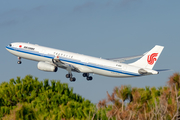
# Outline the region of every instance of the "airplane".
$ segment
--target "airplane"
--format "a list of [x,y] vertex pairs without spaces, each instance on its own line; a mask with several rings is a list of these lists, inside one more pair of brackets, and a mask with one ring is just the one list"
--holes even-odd
[[[34,44],[19,42],[15,42],[6,46],[7,51],[8,51],[12,54],[18,57],[18,64],[21,64],[21,58],[27,59],[35,61],[38,61],[37,68],[40,70],[50,72],[57,72],[58,68],[62,68],[67,70],[68,74],[66,74],[66,78],[69,78],[71,82],[76,81],[76,80],[75,76],[74,78],[72,72],[75,72],[82,73],[83,77],[87,77],[86,78],[88,81],[93,79],[93,77],[89,75],[92,74],[96,74],[111,77],[123,78],[128,77],[136,77],[148,75],[152,75],[159,74],[159,70],[153,70],[153,68],[162,51],[164,47],[164,46],[155,45],[151,50],[147,52],[142,55],[135,56],[122,58],[106,59],[98,58],[85,55],[56,49],[51,48],[37,45],[38,44]],[[140,58],[138,60],[132,63],[127,64],[123,63],[124,61],[134,59],[136,58]]]

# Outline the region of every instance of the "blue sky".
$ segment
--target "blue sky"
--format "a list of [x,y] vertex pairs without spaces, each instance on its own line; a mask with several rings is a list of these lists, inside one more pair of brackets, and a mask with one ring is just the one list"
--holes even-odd
[[[79,0],[75,1],[71,0],[58,0],[50,1],[44,0],[34,1],[15,0],[17,1],[9,0],[0,0],[0,49],[1,53],[0,72],[1,78],[0,83],[19,76],[23,77],[29,74],[39,78],[39,80],[48,79],[60,80],[64,83],[68,83],[70,87],[74,87],[74,92],[79,94],[95,103],[102,99],[106,98],[106,91],[112,93],[114,86],[129,85],[133,87],[138,87],[153,86],[157,87],[165,85],[171,75],[175,72],[180,72],[180,67],[179,63],[180,59],[179,51],[180,41],[180,1],[178,0],[169,1],[165,0],[105,0],[101,1],[91,0]],[[102,58],[112,58],[138,55],[148,51],[156,45],[161,45],[165,47],[154,68],[155,69],[163,69],[168,68],[174,71],[162,72],[158,75],[132,78],[113,78],[96,75],[92,75],[94,79],[89,82],[79,73],[73,73],[76,78],[76,82],[72,83],[67,79],[65,77],[66,71],[60,68],[57,73],[44,72],[37,69],[37,62],[22,59],[22,65],[17,65],[17,57],[12,55],[6,51],[5,46],[12,42],[27,42],[69,51]]]

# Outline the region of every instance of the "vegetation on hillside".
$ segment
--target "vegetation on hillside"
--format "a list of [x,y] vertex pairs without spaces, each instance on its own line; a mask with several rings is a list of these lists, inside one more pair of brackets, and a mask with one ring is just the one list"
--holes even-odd
[[[168,86],[165,86],[157,88],[153,87],[137,88],[131,88],[131,86],[127,86],[115,87],[112,94],[110,95],[107,91],[107,99],[103,100],[98,103],[98,105],[100,109],[104,109],[106,112],[106,116],[110,119],[123,120],[174,120],[179,118],[180,119],[179,109],[180,105],[179,103],[180,93],[180,73],[176,73],[170,77],[168,82],[167,83]],[[106,110],[106,109],[110,107],[112,108],[110,110]]]
[[1,83],[0,88],[0,117],[4,119],[44,119],[60,119],[64,118],[69,119],[73,118],[80,119],[85,119],[90,115],[92,116],[90,112],[89,112],[95,106],[88,100],[86,100],[79,95],[73,93],[73,89],[68,87],[68,84],[64,83],[62,83],[59,81],[51,80],[51,85],[50,85],[48,80],[47,79],[43,82],[38,80],[37,78],[33,79],[33,77],[29,75],[28,74],[25,78],[21,79],[18,76],[16,80],[12,79],[8,82],[10,83],[5,82]]
[[34,78],[30,75],[28,75],[24,78],[17,77],[17,79],[12,79],[8,82],[4,82],[0,84],[0,119],[9,120],[16,119],[27,120],[31,119],[44,120],[55,120],[59,119],[70,120],[126,120],[172,120],[178,119],[179,114],[180,82],[180,74],[175,72],[169,79],[167,83],[168,86],[165,86],[157,88],[153,87],[137,88],[133,88],[127,85],[123,85],[119,87],[115,87],[112,94],[107,93],[107,99],[102,100],[96,105],[77,94],[73,93],[73,89],[68,87],[68,84],[53,80],[50,81],[51,83],[47,79],[43,81],[38,81],[38,78]]

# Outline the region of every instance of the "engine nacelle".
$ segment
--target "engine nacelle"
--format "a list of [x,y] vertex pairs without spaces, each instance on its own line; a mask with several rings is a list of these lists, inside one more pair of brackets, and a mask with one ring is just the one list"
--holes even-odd
[[57,67],[47,63],[43,62],[39,62],[37,65],[37,68],[40,70],[50,72],[57,72],[58,68]]

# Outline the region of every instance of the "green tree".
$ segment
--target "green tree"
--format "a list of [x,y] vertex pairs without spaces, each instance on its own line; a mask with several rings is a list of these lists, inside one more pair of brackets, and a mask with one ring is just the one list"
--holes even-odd
[[[23,78],[17,77],[17,79],[12,79],[8,82],[10,83],[5,82],[1,83],[0,86],[0,117],[4,119],[12,118],[13,119],[63,119],[61,118],[68,119],[85,119],[89,117],[89,115],[91,106],[95,106],[88,100],[86,100],[81,96],[77,94],[73,93],[73,89],[68,87],[68,84],[64,83],[59,82],[61,81],[50,80],[51,84],[49,84],[49,80],[47,78],[43,81],[38,81],[38,78],[33,79],[32,75],[28,75]],[[90,115],[93,116],[91,113]]]

